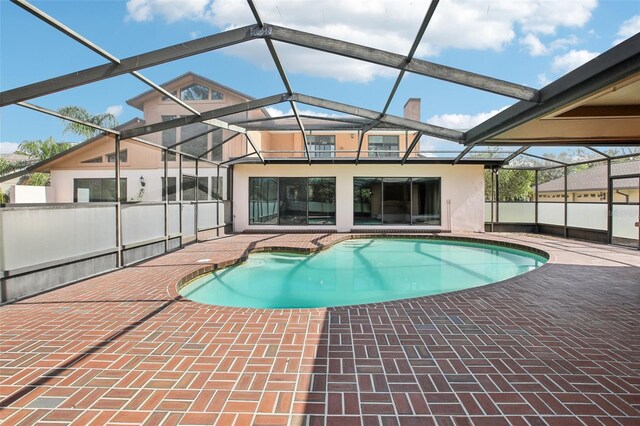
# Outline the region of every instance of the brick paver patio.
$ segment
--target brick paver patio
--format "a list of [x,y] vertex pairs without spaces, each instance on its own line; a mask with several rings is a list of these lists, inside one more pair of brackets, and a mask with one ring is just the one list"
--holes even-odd
[[206,306],[179,298],[175,283],[208,265],[232,262],[248,250],[269,247],[316,248],[346,236],[338,234],[297,234],[293,235],[238,235],[193,245],[172,254],[0,308],[1,321],[0,420],[5,425],[42,423],[75,424],[294,424],[521,425],[640,425],[640,255],[637,251],[575,241],[510,234],[477,236],[483,238],[523,243],[545,250],[552,260],[540,269],[501,283],[455,293],[396,302],[328,309],[264,310]]

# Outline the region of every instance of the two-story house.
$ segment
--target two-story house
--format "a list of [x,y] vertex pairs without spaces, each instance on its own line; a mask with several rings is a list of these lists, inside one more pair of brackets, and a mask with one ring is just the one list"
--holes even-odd
[[[200,122],[145,135],[141,139],[124,139],[120,141],[120,192],[122,202],[153,202],[168,201],[192,201],[233,200],[233,222],[235,231],[268,229],[297,226],[344,231],[375,226],[413,226],[439,230],[452,229],[479,231],[483,230],[483,162],[452,165],[418,156],[419,147],[412,151],[405,165],[399,161],[416,136],[416,131],[375,127],[363,134],[358,129],[366,126],[367,120],[346,116],[327,119],[347,122],[339,130],[327,128],[325,118],[305,116],[307,147],[294,117],[271,117],[266,109],[256,109],[220,118],[226,122],[247,128],[248,136]],[[63,154],[41,163],[36,170],[51,173],[51,189],[47,192],[48,202],[115,202],[115,137],[99,136],[79,144]],[[165,89],[200,113],[252,100],[250,96],[193,73],[188,73],[163,84]],[[144,118],[132,120],[118,127],[123,130],[170,120],[194,113],[152,89],[126,102],[141,111]],[[411,98],[404,105],[404,118],[420,121],[420,99]],[[165,161],[164,150],[157,146],[172,147],[184,156],[169,152]],[[270,162],[266,166],[259,162],[254,147]],[[241,158],[229,168],[226,162]],[[306,162],[307,150],[313,164]],[[353,162],[359,152],[360,162]]]

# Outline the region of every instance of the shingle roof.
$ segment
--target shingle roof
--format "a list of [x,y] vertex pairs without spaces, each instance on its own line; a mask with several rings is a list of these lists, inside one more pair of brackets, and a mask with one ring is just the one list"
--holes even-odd
[[[580,172],[567,174],[567,185],[568,189],[573,191],[580,190],[606,190],[608,185],[607,180],[607,169],[606,165],[599,165],[584,170]],[[612,163],[612,175],[623,175],[640,174],[640,161],[629,161],[618,163]],[[564,178],[562,177],[542,184],[538,186],[538,192],[553,192],[564,191]],[[621,181],[617,188],[627,188],[636,185],[630,180]]]

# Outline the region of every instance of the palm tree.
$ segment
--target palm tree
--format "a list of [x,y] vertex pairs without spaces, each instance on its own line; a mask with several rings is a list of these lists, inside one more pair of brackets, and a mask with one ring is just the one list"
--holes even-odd
[[[72,147],[75,144],[69,143],[58,143],[51,137],[45,140],[32,140],[22,142],[18,147],[16,154],[24,155],[28,159],[17,162],[7,162],[4,168],[8,169],[4,173],[20,169],[32,164],[45,160],[62,152]],[[48,173],[33,173],[24,176],[20,179],[19,184],[26,185],[41,186],[45,186],[49,184],[50,177]]]
[[19,170],[24,168],[30,164],[29,162],[23,160],[17,161],[11,161],[0,157],[0,176]]
[[[118,125],[118,121],[114,115],[110,113],[104,113],[95,115],[91,115],[86,109],[76,106],[68,106],[59,109],[58,111],[60,114],[87,122],[106,128],[112,128]],[[69,132],[87,138],[87,139],[95,136],[100,133],[100,130],[89,127],[85,125],[73,122],[65,121],[65,126],[62,134]]]
[[60,143],[56,142],[51,136],[47,140],[35,140],[25,141],[21,143],[15,153],[27,156],[30,161],[37,162],[42,161],[60,153],[72,147],[75,144],[66,142]]

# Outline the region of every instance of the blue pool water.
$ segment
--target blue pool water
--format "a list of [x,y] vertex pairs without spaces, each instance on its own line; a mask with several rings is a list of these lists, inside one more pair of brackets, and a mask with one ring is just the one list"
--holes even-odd
[[281,253],[252,253],[245,263],[217,271],[195,280],[179,292],[184,297],[201,303],[237,307],[270,308],[304,308],[337,306],[388,301],[442,293],[475,287],[499,281],[533,270],[546,262],[545,258],[531,253],[493,245],[440,240],[375,238],[349,240],[312,255]]

